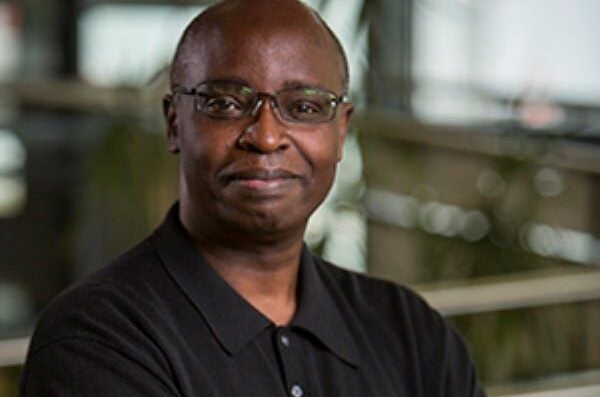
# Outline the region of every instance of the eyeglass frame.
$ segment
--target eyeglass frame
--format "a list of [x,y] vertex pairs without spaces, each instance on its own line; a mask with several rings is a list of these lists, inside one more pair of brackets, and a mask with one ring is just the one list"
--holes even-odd
[[[220,117],[203,112],[197,105],[195,109],[206,116],[212,119],[233,121],[242,119],[250,116],[255,117],[257,111],[261,109],[265,102],[265,98],[268,98],[272,108],[277,109],[278,118],[286,123],[295,124],[313,125],[331,122],[335,118],[339,104],[350,103],[347,93],[342,94],[338,96],[335,92],[317,87],[309,87],[285,88],[275,93],[261,92],[256,90],[252,87],[244,84],[238,84],[242,87],[251,89],[255,98],[253,100],[240,116],[236,117]],[[286,119],[280,110],[278,96],[281,92],[294,90],[295,89],[312,88],[331,95],[331,103],[333,110],[330,117],[321,121],[309,122],[311,121],[292,120]],[[192,88],[177,85],[171,86],[171,95],[179,94],[193,96],[197,98],[210,97],[210,94],[203,93],[198,91],[198,87],[209,84],[221,83],[230,84],[237,84],[236,82],[216,80],[218,81],[207,81],[198,83],[196,87]]]

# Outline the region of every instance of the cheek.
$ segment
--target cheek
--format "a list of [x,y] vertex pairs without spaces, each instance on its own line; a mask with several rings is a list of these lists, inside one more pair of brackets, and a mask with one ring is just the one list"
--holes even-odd
[[305,143],[304,152],[309,153],[307,156],[313,168],[314,178],[313,183],[317,184],[319,188],[323,190],[328,189],[335,175],[335,171],[338,160],[338,155],[339,139],[335,136],[333,131],[327,131],[320,136],[328,139],[313,139]]
[[197,123],[196,125],[188,127],[182,137],[182,146],[181,151],[182,161],[188,165],[195,164],[195,167],[202,171],[209,174],[214,173],[226,162],[228,154],[235,142],[231,131],[213,128],[202,123]]
[[331,129],[324,131],[317,136],[310,144],[314,154],[315,161],[323,168],[330,169],[335,168],[335,164],[339,161],[343,141],[337,132],[338,130],[337,125],[334,124]]

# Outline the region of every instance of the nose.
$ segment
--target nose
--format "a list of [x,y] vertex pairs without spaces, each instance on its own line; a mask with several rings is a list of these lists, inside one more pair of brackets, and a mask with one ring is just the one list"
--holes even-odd
[[242,148],[262,153],[270,153],[285,149],[289,146],[289,142],[285,126],[279,120],[275,113],[275,106],[272,98],[260,98],[255,107],[251,113],[252,121],[246,128],[241,135],[238,142]]

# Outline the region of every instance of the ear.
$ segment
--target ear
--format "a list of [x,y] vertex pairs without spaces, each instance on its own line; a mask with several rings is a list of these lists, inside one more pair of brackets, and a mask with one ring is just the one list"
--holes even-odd
[[163,113],[166,123],[166,132],[167,144],[168,150],[172,153],[179,153],[180,149],[179,145],[178,122],[177,117],[177,113],[175,108],[173,95],[168,94],[163,97]]
[[338,136],[337,159],[338,162],[342,160],[343,156],[343,151],[345,139],[349,128],[351,119],[354,109],[353,105],[350,103],[343,103],[340,112],[340,118],[338,126]]

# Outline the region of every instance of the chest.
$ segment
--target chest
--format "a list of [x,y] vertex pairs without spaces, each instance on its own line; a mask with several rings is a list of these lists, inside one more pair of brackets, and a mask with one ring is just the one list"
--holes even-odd
[[295,397],[329,397],[334,396],[357,397],[415,397],[420,395],[411,380],[419,377],[411,368],[405,367],[401,362],[391,363],[376,349],[361,351],[360,362],[356,365],[337,355],[308,333],[287,328],[272,328],[262,332],[236,352],[227,352],[214,340],[197,341],[196,345],[190,344],[174,358],[174,374],[182,396],[240,397],[244,396]]

